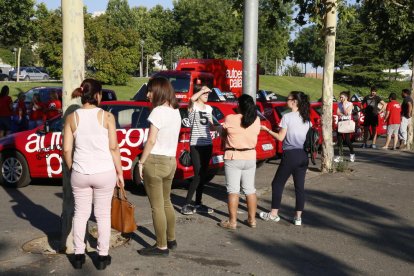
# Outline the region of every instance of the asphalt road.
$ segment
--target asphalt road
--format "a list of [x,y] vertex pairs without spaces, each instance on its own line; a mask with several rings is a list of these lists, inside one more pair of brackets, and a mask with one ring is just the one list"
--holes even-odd
[[[205,190],[204,202],[215,209],[215,213],[205,216],[201,215],[183,216],[177,212],[177,233],[178,249],[167,258],[155,258],[138,256],[136,250],[154,243],[154,238],[148,199],[135,188],[128,189],[129,199],[136,204],[136,218],[140,226],[129,243],[110,250],[113,260],[112,265],[99,275],[291,275],[411,275],[414,270],[414,217],[412,213],[414,205],[414,153],[365,149],[356,149],[357,162],[350,164],[346,172],[321,175],[318,171],[319,165],[310,167],[306,182],[307,198],[302,227],[291,225],[294,205],[294,189],[291,183],[286,186],[281,211],[282,220],[278,223],[259,221],[256,229],[249,228],[243,222],[247,217],[245,203],[243,199],[239,209],[238,229],[234,231],[223,230],[216,224],[227,216],[226,199],[223,176],[216,176]],[[38,181],[32,185],[19,190],[0,188],[0,275],[78,275],[69,262],[66,256],[57,254],[47,255],[25,253],[22,249],[24,243],[45,235],[51,240],[60,230],[61,190],[58,182]],[[271,196],[270,184],[279,161],[273,160],[257,170],[256,180],[259,196],[259,211],[269,209]],[[185,183],[175,183],[172,200],[178,211],[186,194]],[[82,272],[86,275],[98,274],[91,260],[96,256],[91,252]]]

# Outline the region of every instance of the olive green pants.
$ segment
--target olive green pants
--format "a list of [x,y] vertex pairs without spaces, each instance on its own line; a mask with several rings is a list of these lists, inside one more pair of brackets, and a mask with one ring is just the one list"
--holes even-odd
[[176,222],[175,211],[170,200],[172,182],[176,168],[176,158],[167,156],[150,154],[145,163],[143,170],[144,186],[151,206],[153,222],[156,238],[156,242],[158,247],[162,248],[167,246],[167,240],[171,241],[175,240],[175,226]]

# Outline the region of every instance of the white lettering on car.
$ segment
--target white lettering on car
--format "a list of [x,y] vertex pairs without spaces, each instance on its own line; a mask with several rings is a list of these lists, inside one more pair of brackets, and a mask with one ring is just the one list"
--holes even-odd
[[229,70],[226,70],[226,78],[229,79],[230,84],[230,88],[241,88],[242,86],[242,70],[231,69],[227,69]]
[[[35,133],[32,134],[27,137],[28,141],[25,146],[25,151],[28,153],[38,153],[37,160],[46,160],[47,175],[50,179],[54,175],[58,175],[62,173],[62,158],[60,153],[50,153],[54,150],[62,151],[62,137],[61,132],[55,132],[50,135],[39,135]],[[128,170],[132,168],[133,161],[136,156],[131,156],[132,154],[129,148],[135,148],[139,147],[147,141],[149,129],[117,129],[118,134],[121,133],[123,137],[119,142],[121,156],[122,168],[124,170]],[[50,146],[45,147],[45,139],[50,139]]]

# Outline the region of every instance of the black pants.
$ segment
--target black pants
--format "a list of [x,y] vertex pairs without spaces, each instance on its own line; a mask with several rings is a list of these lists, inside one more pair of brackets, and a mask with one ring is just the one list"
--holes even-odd
[[289,177],[293,174],[293,178],[296,198],[295,211],[303,211],[305,202],[305,197],[304,186],[306,171],[307,170],[309,161],[306,152],[302,149],[285,150],[282,155],[282,159],[274,178],[272,182],[272,209],[280,209],[281,200],[284,187]]
[[190,152],[192,160],[194,172],[194,176],[192,181],[189,187],[188,193],[186,199],[186,204],[191,204],[192,199],[195,192],[196,194],[195,204],[197,205],[201,204],[203,191],[206,180],[209,164],[212,154],[212,145],[206,146],[190,146]]
[[344,151],[340,148],[343,146],[343,140],[345,140],[345,144],[349,147],[350,153],[350,154],[354,154],[353,146],[350,137],[350,133],[339,133],[338,131],[337,135],[337,139],[339,151],[339,155],[343,155],[343,152],[340,151]]
[[370,129],[372,132],[372,136],[370,137],[374,137],[376,134],[376,129],[379,123],[378,120],[378,115],[367,115],[365,116],[364,127],[364,132],[363,143],[366,144],[368,140],[368,137],[370,133]]

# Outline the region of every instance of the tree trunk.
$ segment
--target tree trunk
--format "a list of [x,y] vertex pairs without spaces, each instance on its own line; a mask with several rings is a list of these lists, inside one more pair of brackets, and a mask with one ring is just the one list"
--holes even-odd
[[20,63],[21,51],[21,47],[18,48],[17,61],[17,69],[16,82],[19,82],[20,74]]
[[[62,94],[64,118],[80,106],[80,100],[71,100],[71,96],[72,92],[75,88],[79,87],[84,78],[85,72],[84,25],[83,4],[82,0],[61,0],[62,13],[63,35],[63,89]],[[74,252],[73,244],[72,223],[74,212],[74,201],[70,181],[70,173],[62,159],[63,175],[63,189],[62,224],[61,241],[60,250],[69,254]]]
[[[412,117],[411,122],[411,124],[409,124],[408,129],[407,144],[407,148],[411,150],[414,150],[414,120]],[[413,99],[414,101],[414,53],[413,56],[412,68],[411,85],[411,96]],[[413,115],[414,113],[414,109],[412,113]]]
[[325,22],[325,59],[324,66],[322,96],[323,100],[322,129],[323,140],[322,149],[322,158],[321,171],[326,173],[327,172],[333,172],[333,158],[334,154],[332,136],[332,116],[333,94],[333,82],[334,66],[335,50],[336,28],[336,0],[326,0],[327,12]]

